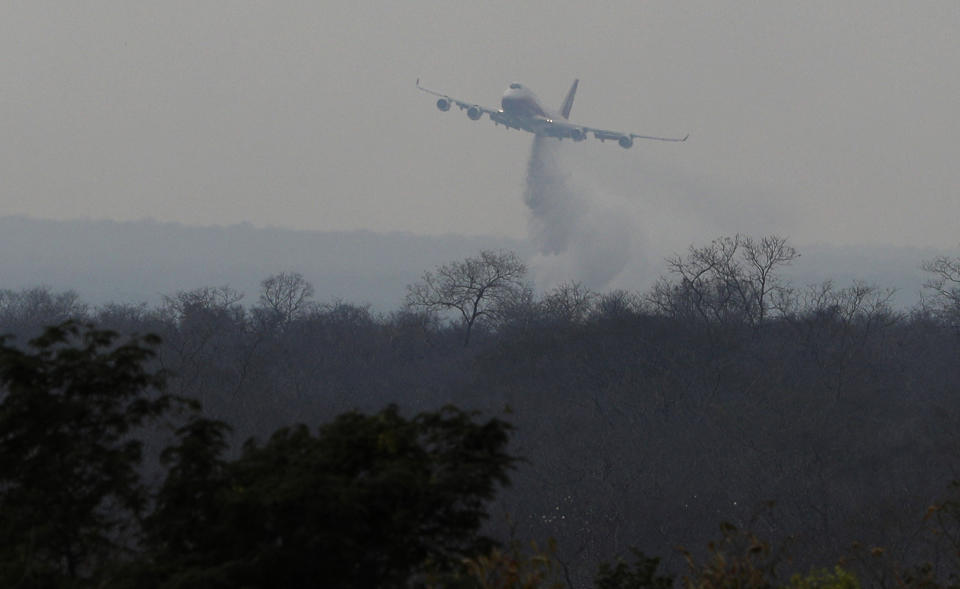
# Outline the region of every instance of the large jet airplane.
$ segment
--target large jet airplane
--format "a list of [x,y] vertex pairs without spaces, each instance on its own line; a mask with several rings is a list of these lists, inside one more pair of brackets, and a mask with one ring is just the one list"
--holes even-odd
[[470,120],[479,120],[485,113],[497,125],[524,130],[540,136],[555,137],[559,139],[569,138],[576,142],[585,140],[590,133],[602,142],[615,139],[624,149],[632,147],[635,139],[681,142],[686,140],[688,135],[681,138],[658,137],[599,129],[571,123],[568,119],[579,80],[574,81],[563,102],[559,113],[546,110],[534,93],[520,83],[511,83],[501,98],[501,108],[497,109],[486,108],[470,102],[463,101],[423,87],[418,78],[415,86],[422,91],[438,97],[436,103],[437,109],[446,112],[454,105],[465,111]]

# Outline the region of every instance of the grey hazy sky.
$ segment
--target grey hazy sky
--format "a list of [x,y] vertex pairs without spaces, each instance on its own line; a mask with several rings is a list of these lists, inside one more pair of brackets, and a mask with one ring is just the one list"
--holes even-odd
[[787,233],[794,242],[879,243],[950,247],[959,241],[960,4],[957,0],[757,2],[612,0],[594,5],[580,1],[407,2],[90,2],[5,2],[0,9],[0,213],[52,218],[152,218],[196,224],[251,223],[295,228],[526,235],[529,216],[521,195],[532,136],[469,120],[460,112],[439,113],[414,81],[493,107],[510,80],[522,80],[551,105],[558,104],[574,76],[582,80],[571,118],[588,125],[652,134],[692,133],[687,144],[638,143],[631,151],[593,141],[563,146],[562,155],[589,204],[628,219],[641,242],[666,242],[676,246],[738,231]]

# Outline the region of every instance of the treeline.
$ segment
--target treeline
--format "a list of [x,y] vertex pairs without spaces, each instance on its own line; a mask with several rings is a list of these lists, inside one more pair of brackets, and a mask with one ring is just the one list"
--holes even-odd
[[663,556],[666,571],[684,571],[684,556],[671,548],[682,544],[696,553],[724,519],[778,544],[788,538],[796,570],[831,565],[855,543],[884,547],[884,557],[898,563],[932,562],[942,579],[952,571],[954,550],[929,533],[925,512],[958,476],[960,364],[960,259],[927,260],[929,296],[918,309],[891,309],[889,292],[877,285],[794,285],[783,282],[779,271],[799,255],[783,238],[734,236],[696,247],[669,261],[669,270],[651,291],[593,293],[572,282],[538,294],[529,285],[523,264],[511,252],[490,252],[432,269],[409,288],[406,308],[376,316],[361,304],[313,301],[311,284],[297,274],[281,274],[264,279],[260,299],[248,307],[230,287],[208,287],[169,295],[159,307],[118,304],[88,308],[75,295],[40,289],[0,293],[0,333],[15,333],[19,343],[70,317],[124,333],[155,333],[161,337],[155,365],[170,373],[168,393],[201,401],[208,415],[234,425],[233,448],[250,435],[264,439],[290,423],[321,424],[353,409],[373,413],[394,402],[409,416],[449,404],[506,417],[516,427],[509,450],[523,459],[512,475],[513,486],[498,495],[485,531],[494,538],[557,539],[556,558],[575,584],[589,581],[599,565],[633,548]]

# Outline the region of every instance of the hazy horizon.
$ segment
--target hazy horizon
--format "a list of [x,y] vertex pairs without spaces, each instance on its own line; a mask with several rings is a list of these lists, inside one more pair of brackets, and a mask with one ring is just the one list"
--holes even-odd
[[[331,232],[258,227],[248,223],[224,226],[192,226],[174,222],[93,220],[52,221],[18,216],[0,216],[0,276],[4,277],[0,289],[18,289],[44,285],[60,290],[75,290],[90,304],[112,302],[156,304],[177,291],[203,287],[228,285],[244,293],[247,305],[255,303],[261,279],[280,272],[301,272],[316,288],[316,300],[323,302],[340,299],[357,304],[371,304],[377,312],[389,312],[401,307],[407,286],[436,265],[476,255],[482,249],[510,249],[518,252],[531,266],[530,277],[542,293],[558,282],[584,282],[580,264],[591,264],[591,258],[545,257],[540,243],[497,236],[419,235],[407,232],[380,233],[367,230]],[[802,256],[782,274],[798,288],[831,279],[838,288],[850,286],[855,280],[897,290],[892,303],[901,309],[916,305],[924,276],[920,263],[937,255],[955,255],[955,250],[886,246],[837,246],[791,242]],[[618,288],[633,292],[647,290],[665,269],[664,257],[686,253],[687,248],[662,251],[654,260],[626,260],[631,272],[621,272],[615,283],[593,288],[601,292]],[[711,235],[687,245],[702,246],[720,235]],[[593,254],[603,256],[601,243]]]

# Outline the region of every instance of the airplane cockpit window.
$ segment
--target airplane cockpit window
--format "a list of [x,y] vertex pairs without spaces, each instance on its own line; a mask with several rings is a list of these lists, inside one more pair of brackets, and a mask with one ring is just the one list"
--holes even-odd
[[515,83],[511,83],[509,87],[511,89],[521,89],[522,87],[522,85],[518,83],[514,82]]

